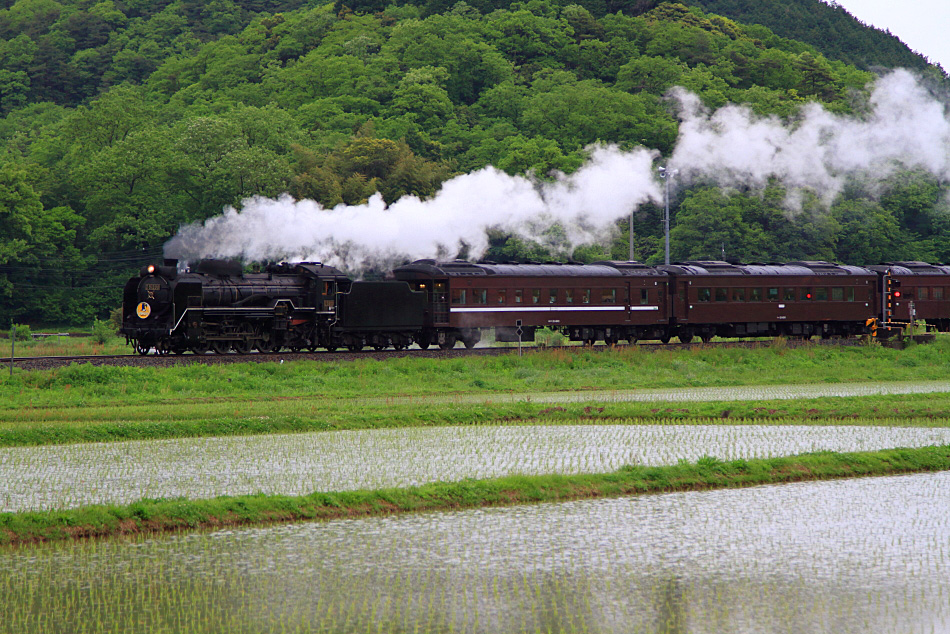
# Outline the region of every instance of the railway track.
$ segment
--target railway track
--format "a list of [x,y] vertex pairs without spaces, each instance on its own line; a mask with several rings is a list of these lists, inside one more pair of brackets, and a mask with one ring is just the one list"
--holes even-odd
[[[87,363],[98,366],[161,367],[198,363],[211,365],[224,363],[273,362],[300,360],[329,361],[348,361],[370,358],[380,360],[410,356],[424,358],[456,358],[468,356],[492,356],[518,353],[518,348],[477,347],[472,349],[459,348],[447,350],[437,349],[423,350],[419,349],[349,352],[292,352],[240,354],[236,353],[199,355],[191,354],[159,356],[153,354],[142,356],[137,354],[33,357],[18,357],[13,359],[13,366],[25,370],[42,370],[63,367],[73,363]],[[772,340],[742,340],[704,343],[641,343],[635,344],[639,349],[661,351],[719,347],[728,348],[758,348],[772,345]],[[815,340],[804,341],[790,340],[785,343],[789,348],[822,345],[846,346],[863,345],[859,338],[845,339]],[[535,346],[526,346],[522,349],[524,353],[555,349],[576,350],[581,346],[554,346],[543,348]],[[593,346],[593,350],[608,350],[608,345]],[[11,360],[7,359],[2,362],[8,366]],[[617,346],[621,349],[631,346]]]

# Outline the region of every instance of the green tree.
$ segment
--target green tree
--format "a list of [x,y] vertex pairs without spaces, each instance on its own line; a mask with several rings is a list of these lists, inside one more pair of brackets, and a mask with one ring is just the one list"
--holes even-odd
[[494,166],[510,174],[518,174],[531,173],[543,177],[554,171],[565,172],[571,172],[578,168],[582,160],[576,155],[566,156],[555,141],[541,137],[527,138],[521,135],[507,138],[498,149],[498,158],[493,162]]
[[0,40],[0,114],[5,114],[17,107],[26,104],[29,94],[31,83],[28,71],[37,50],[36,44],[24,33],[10,40]]
[[629,93],[647,92],[659,95],[664,93],[670,88],[678,84],[689,69],[686,65],[676,60],[663,57],[656,57],[644,56],[635,58],[620,68],[617,77],[616,87]]
[[750,201],[740,194],[727,195],[718,189],[709,188],[690,192],[684,200],[675,215],[675,225],[671,230],[671,258],[678,260],[721,260],[724,252],[726,258],[746,261],[755,260],[768,250],[767,237],[760,227],[749,224],[743,216]]
[[512,5],[511,10],[491,14],[489,24],[496,34],[494,40],[495,46],[516,66],[533,63],[545,66],[557,66],[560,53],[573,39],[573,30],[566,20],[535,13],[517,3]]
[[676,124],[654,96],[646,94],[633,95],[612,90],[592,79],[579,82],[557,86],[548,91],[535,94],[530,100],[522,117],[522,128],[531,134],[556,140],[562,148],[571,151],[597,141],[609,141],[655,148],[665,152],[671,149],[676,137]]
[[844,200],[832,208],[832,215],[840,225],[840,230],[836,236],[836,256],[839,261],[860,265],[869,265],[903,258],[902,238],[899,225],[894,215],[875,202],[866,200]]
[[440,67],[422,67],[408,72],[394,92],[390,110],[395,116],[405,115],[424,129],[437,128],[444,124],[454,113],[454,106],[446,90],[442,87],[448,76],[447,71]]
[[362,135],[336,148],[332,153],[322,157],[300,146],[295,148],[297,173],[293,178],[290,190],[294,197],[315,199],[328,208],[340,203],[359,204],[378,191],[389,204],[406,195],[425,197],[432,195],[451,173],[447,166],[435,163],[415,155],[406,143]]

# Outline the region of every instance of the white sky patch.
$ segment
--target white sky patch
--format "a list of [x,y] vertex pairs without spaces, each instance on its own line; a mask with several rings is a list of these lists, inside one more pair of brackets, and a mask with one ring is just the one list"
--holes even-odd
[[947,36],[947,26],[950,22],[950,3],[945,0],[839,0],[835,2],[825,1],[829,4],[837,4],[845,9],[858,20],[882,30],[888,30],[912,49],[928,58],[933,63],[939,63],[946,71],[950,72],[950,40]]

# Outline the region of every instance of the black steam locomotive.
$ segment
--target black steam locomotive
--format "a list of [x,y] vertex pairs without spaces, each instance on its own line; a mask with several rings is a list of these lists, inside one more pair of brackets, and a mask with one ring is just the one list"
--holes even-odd
[[905,261],[867,268],[812,261],[781,264],[731,264],[712,260],[653,267],[635,262],[604,261],[591,264],[512,264],[418,261],[394,269],[384,281],[353,281],[333,267],[311,262],[267,266],[263,272],[245,274],[238,263],[206,259],[187,272],[179,272],[176,260],[166,260],[163,265],[149,265],[125,285],[122,332],[139,353],[237,352],[315,349],[405,348],[414,343],[425,349],[434,343],[447,350],[461,342],[471,348],[490,330],[498,341],[533,341],[537,328],[548,327],[584,343],[652,340],[708,341],[713,337],[844,337],[870,334],[885,337],[897,332],[902,324],[922,319],[942,331],[950,330],[950,267]]
[[285,347],[293,351],[322,348],[332,351],[342,347],[358,351],[368,344],[379,350],[390,346],[400,349],[425,341],[422,325],[427,308],[425,293],[412,291],[405,282],[354,282],[336,268],[312,262],[270,265],[262,272],[245,274],[237,262],[204,259],[193,269],[179,273],[176,260],[165,260],[164,265],[149,265],[126,283],[123,296],[123,322],[119,332],[143,355],[154,349],[160,354],[193,352],[201,355],[211,350],[217,353],[258,351],[273,352]]

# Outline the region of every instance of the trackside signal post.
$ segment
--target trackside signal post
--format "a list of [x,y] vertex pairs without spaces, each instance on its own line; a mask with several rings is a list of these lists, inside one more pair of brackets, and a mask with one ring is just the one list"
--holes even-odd
[[[920,344],[931,341],[935,336],[931,333],[920,335],[915,335],[915,327],[917,315],[915,303],[911,301],[907,303],[907,314],[906,321],[895,318],[898,313],[897,310],[905,296],[901,288],[902,283],[889,268],[883,274],[881,282],[882,302],[880,319],[869,319],[867,324],[873,338],[877,338],[890,347],[903,348],[904,340],[909,337]],[[894,339],[888,342],[893,337]]]
[[900,287],[902,282],[894,278],[889,271],[884,277],[885,287],[885,303],[884,320],[887,325],[893,322],[893,311],[895,303],[900,300],[901,294]]

